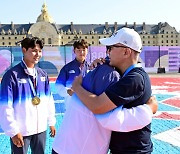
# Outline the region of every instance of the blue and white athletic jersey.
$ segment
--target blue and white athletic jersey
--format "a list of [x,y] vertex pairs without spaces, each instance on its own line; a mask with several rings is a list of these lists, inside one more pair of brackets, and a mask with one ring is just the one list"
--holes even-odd
[[37,73],[37,77],[36,78],[37,82],[36,87],[36,96],[40,98],[40,105],[32,105],[32,98],[34,98],[34,94],[31,86],[31,82],[32,76],[28,75],[26,72],[27,69],[25,65],[22,60],[22,62],[12,68],[5,73],[1,82],[1,92],[0,111],[1,115],[0,118],[0,122],[1,126],[4,131],[8,136],[12,137],[18,133],[20,133],[24,136],[27,136],[43,132],[47,129],[47,123],[50,127],[55,125],[55,110],[54,101],[50,90],[49,81],[47,74],[41,69],[37,67],[35,68]]
[[88,65],[86,61],[83,63],[83,67],[81,69],[81,63],[76,59],[74,59],[74,60],[65,65],[61,70],[57,78],[56,83],[57,90],[60,95],[60,96],[64,97],[68,96],[67,90],[69,87],[70,89],[72,85],[72,81],[73,82],[75,77],[80,75],[81,73],[84,77],[87,73],[88,67]]

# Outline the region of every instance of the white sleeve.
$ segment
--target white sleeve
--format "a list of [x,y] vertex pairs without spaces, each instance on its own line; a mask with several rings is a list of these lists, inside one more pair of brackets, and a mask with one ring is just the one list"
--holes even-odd
[[55,126],[56,121],[55,114],[55,107],[54,100],[52,94],[50,94],[48,104],[48,125],[51,126]]
[[148,105],[144,104],[145,105],[142,105],[128,109],[126,108],[122,108],[122,106],[119,107],[111,111],[104,114],[99,115],[95,115],[100,124],[105,128],[113,131],[126,132],[137,130],[142,128],[151,123],[152,119],[152,115],[153,115],[152,111]]
[[0,124],[6,135],[10,136],[11,137],[12,137],[19,133],[20,131],[17,123],[14,117],[14,110],[12,106],[12,105],[5,103],[7,104],[1,104],[0,107]]
[[61,84],[55,84],[56,90],[58,94],[62,97],[66,97],[70,95],[67,93],[67,89],[70,89]]

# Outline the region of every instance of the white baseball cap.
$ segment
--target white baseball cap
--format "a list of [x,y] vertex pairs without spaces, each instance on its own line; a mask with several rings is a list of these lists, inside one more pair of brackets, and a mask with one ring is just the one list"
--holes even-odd
[[104,45],[109,46],[119,43],[120,43],[140,53],[141,51],[142,46],[142,42],[140,36],[134,29],[127,28],[123,28],[117,31],[110,37],[109,38],[105,38],[99,39],[100,43]]

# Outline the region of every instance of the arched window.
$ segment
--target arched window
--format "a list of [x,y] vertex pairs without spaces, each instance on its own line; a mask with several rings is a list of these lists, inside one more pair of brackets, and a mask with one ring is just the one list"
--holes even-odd
[[52,42],[51,38],[48,38],[48,44],[52,44]]

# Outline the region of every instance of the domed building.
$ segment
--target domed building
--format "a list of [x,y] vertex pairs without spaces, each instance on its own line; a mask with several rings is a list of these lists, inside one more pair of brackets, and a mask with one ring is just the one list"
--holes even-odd
[[73,40],[78,39],[86,39],[91,46],[100,46],[99,38],[104,38],[109,37],[113,33],[119,29],[123,27],[127,27],[135,29],[140,35],[144,46],[180,46],[180,38],[179,34],[174,27],[170,26],[167,22],[164,23],[160,22],[157,24],[145,24],[147,23],[138,24],[135,22],[132,24],[124,23],[126,24],[119,24],[115,21],[114,24],[110,24],[106,21],[105,24],[75,24],[72,22],[69,24],[56,24],[53,20],[48,11],[46,3],[42,4],[41,14],[37,17],[36,23],[22,24],[15,24],[12,22],[9,24],[0,24],[0,46],[16,46],[16,43],[20,41],[24,38],[30,36],[35,36],[39,37],[44,40],[46,46],[59,46],[63,45],[72,44]]

